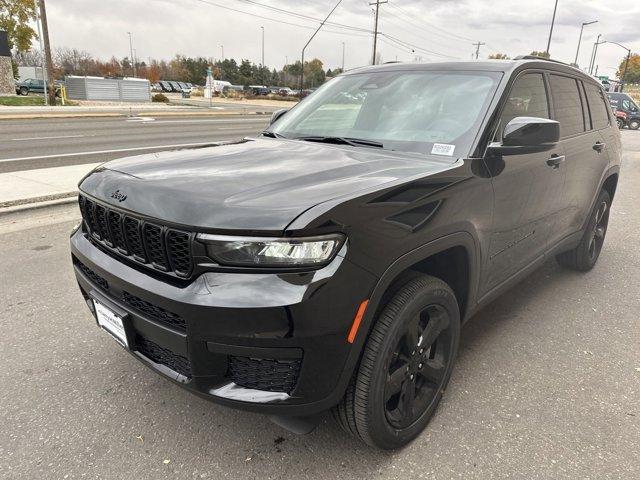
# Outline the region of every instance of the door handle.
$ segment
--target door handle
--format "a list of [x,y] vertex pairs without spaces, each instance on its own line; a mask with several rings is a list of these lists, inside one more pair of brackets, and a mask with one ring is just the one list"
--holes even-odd
[[553,154],[547,161],[547,165],[555,169],[558,169],[561,163],[565,162],[565,157],[566,156],[562,155]]
[[605,149],[606,145],[606,144],[599,141],[598,141],[593,145],[593,149],[599,152],[601,152]]

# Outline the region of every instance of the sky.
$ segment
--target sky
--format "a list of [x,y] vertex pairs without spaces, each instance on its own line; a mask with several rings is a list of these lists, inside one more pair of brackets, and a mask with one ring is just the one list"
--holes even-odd
[[[55,0],[46,3],[52,47],[68,47],[87,51],[101,59],[129,56],[129,38],[127,32],[131,32],[138,60],[169,59],[177,54],[221,58],[224,45],[224,58],[246,58],[257,63],[261,62],[262,30],[264,26],[265,62],[266,66],[279,68],[300,58],[302,48],[318,25],[338,0]],[[555,0],[514,1],[498,0],[390,0],[380,6],[378,47],[384,61],[426,61],[469,60],[475,51],[474,42],[484,42],[479,51],[481,59],[499,51],[511,57],[546,48]],[[581,23],[595,20],[599,22],[585,27],[578,62],[579,66],[587,68],[596,36],[601,33],[603,39],[621,43],[635,51],[640,51],[640,3],[635,0],[559,0],[555,26],[550,49],[552,58],[567,62],[574,62]],[[329,20],[340,25],[326,25],[311,42],[305,53],[305,59],[320,58],[328,68],[341,67],[344,41],[345,69],[371,64],[373,37],[373,12],[368,0],[343,0]],[[617,66],[627,52],[614,44],[604,44],[599,47],[597,62],[599,74],[614,77]]]

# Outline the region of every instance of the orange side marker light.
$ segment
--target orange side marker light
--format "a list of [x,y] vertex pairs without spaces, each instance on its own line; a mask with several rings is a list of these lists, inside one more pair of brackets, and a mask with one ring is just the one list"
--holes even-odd
[[347,338],[348,343],[352,344],[354,341],[356,336],[363,317],[369,302],[369,299],[363,301],[360,305],[358,309]]

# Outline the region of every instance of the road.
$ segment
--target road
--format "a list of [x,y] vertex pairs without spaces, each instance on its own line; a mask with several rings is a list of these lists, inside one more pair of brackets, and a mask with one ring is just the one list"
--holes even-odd
[[17,120],[0,120],[0,173],[58,166],[86,164],[105,161],[124,156],[162,150],[169,147],[186,146],[239,138],[258,133],[267,126],[269,117],[262,115],[197,117],[191,116],[180,117],[168,116],[147,117],[81,118]]
[[188,393],[144,367],[96,327],[75,285],[69,258],[68,233],[79,215],[73,206],[0,217],[0,279],[0,353],[0,477],[10,479],[125,479],[382,479],[453,478],[476,479],[640,479],[640,286],[640,132],[624,132],[626,153],[605,247],[596,268],[585,275],[560,269],[552,260],[474,317],[463,332],[457,366],[441,406],[425,432],[404,450],[388,454],[364,447],[341,432],[328,417],[308,436],[295,436],[270,423],[266,418],[217,406]]

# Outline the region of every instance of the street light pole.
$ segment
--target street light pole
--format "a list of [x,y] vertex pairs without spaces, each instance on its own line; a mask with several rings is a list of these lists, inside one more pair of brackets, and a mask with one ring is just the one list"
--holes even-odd
[[555,0],[555,4],[553,13],[552,22],[550,28],[550,30],[548,40],[546,51],[547,56],[550,56],[550,52],[549,54],[551,40],[554,26],[556,14],[558,2],[558,0]]
[[261,76],[262,84],[265,85],[265,79],[264,70],[265,66],[264,55],[264,26],[261,26],[262,40],[261,64]]
[[345,65],[345,42],[342,42],[342,69],[341,67],[342,73],[344,73]]
[[583,31],[584,26],[590,25],[598,22],[598,20],[594,20],[596,21],[584,22],[581,25],[581,26],[578,44],[577,46],[575,58],[574,63],[577,67],[578,63],[578,57],[581,44],[581,42]]
[[594,44],[592,51],[591,59],[589,67],[589,74],[592,74],[595,62],[596,52],[597,54],[597,48],[600,42],[601,34],[598,34],[596,41]]
[[130,59],[132,66],[133,72],[133,76],[136,77],[136,66],[135,66],[132,42],[132,36],[131,32],[127,32],[129,36],[130,50]]

